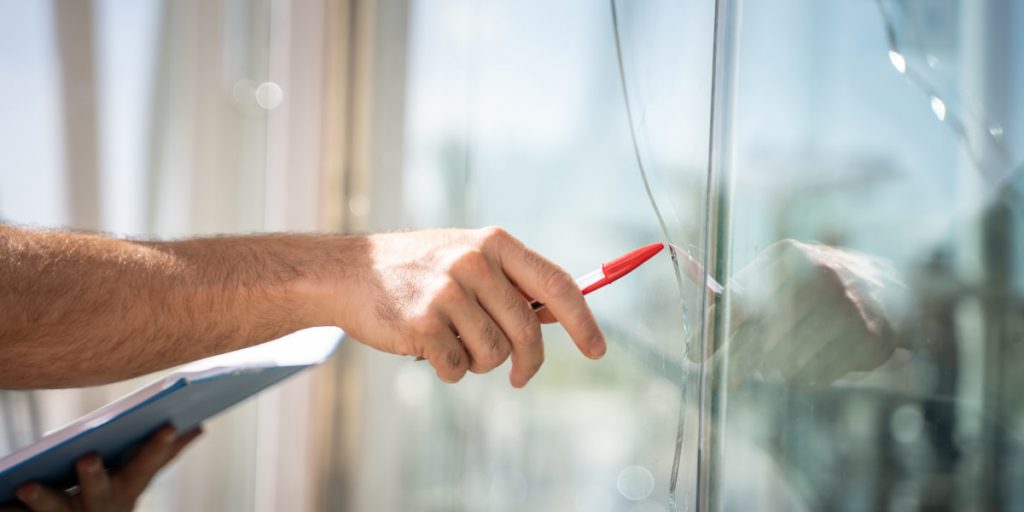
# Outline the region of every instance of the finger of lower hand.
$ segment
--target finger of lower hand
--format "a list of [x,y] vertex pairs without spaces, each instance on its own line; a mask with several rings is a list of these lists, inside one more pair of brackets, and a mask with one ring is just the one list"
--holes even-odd
[[560,322],[583,354],[591,358],[600,358],[605,352],[606,348],[604,336],[595,319],[580,290],[569,274],[556,265],[511,237],[499,237],[493,242],[500,266],[506,275],[530,296],[542,302],[555,318]]
[[167,458],[167,462],[169,462],[178,456],[178,454],[182,451],[194,441],[203,434],[202,426],[198,426],[189,432],[179,437],[175,440],[170,454]]
[[33,512],[63,512],[71,510],[71,502],[65,494],[43,486],[37,483],[30,483],[21,486],[17,489],[16,494],[17,498],[29,508]]
[[159,429],[117,473],[114,478],[117,491],[128,502],[133,502],[143,491],[157,472],[164,466],[173,455],[176,433],[173,427],[168,426]]
[[76,467],[82,503],[86,511],[99,511],[108,509],[112,499],[112,489],[111,482],[100,456],[94,454],[79,459],[76,463]]

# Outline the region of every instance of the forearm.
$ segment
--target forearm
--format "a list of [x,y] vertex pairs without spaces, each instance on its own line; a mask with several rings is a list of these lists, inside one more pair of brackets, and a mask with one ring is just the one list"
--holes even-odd
[[119,380],[211,355],[262,342],[304,327],[336,323],[329,313],[337,310],[337,294],[327,294],[322,282],[340,283],[347,269],[355,268],[365,253],[363,239],[357,237],[290,235],[210,238],[156,243],[120,240],[92,235],[57,232],[36,232],[0,226],[0,388],[84,386]]
[[[114,381],[269,340],[304,327],[334,324],[372,348],[399,355],[425,357],[444,381],[457,382],[468,371],[487,372],[511,358],[510,383],[523,387],[544,362],[540,321],[560,321],[581,352],[596,360],[607,350],[604,338],[578,287],[569,274],[499,228],[471,230],[454,229],[358,236],[276,235],[210,238],[170,242],[135,242],[85,234],[27,231],[0,225],[0,388],[81,386]],[[527,296],[547,305],[538,317]]]

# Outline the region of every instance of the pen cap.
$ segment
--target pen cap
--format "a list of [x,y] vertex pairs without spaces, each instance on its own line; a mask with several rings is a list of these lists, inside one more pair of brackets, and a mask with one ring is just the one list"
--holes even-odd
[[602,270],[608,283],[613,281],[628,273],[661,251],[664,247],[664,243],[654,243],[632,251],[614,260],[607,262],[602,265]]

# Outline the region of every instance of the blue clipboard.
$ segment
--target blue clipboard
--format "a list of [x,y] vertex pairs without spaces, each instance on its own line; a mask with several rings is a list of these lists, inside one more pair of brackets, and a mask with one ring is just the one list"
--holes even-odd
[[0,459],[0,504],[16,501],[15,489],[24,482],[35,481],[57,489],[67,489],[76,484],[75,461],[86,454],[99,453],[109,468],[115,469],[128,459],[134,450],[162,426],[173,425],[180,434],[192,430],[205,420],[274,384],[309,367],[322,363],[331,356],[345,335],[341,330],[333,327],[317,327],[299,331],[271,342],[194,362],[171,373],[166,377],[125,396],[44,436],[39,440]]

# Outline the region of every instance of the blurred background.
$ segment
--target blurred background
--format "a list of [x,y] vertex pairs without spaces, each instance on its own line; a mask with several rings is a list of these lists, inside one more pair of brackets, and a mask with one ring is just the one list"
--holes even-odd
[[[675,259],[661,256],[619,283],[588,298],[610,342],[602,361],[586,361],[557,326],[545,327],[547,364],[524,391],[509,388],[504,368],[451,385],[440,384],[427,365],[373,352],[350,339],[329,364],[290,380],[210,422],[202,439],[153,483],[140,510],[563,511],[1024,509],[1024,405],[1017,396],[1023,374],[1020,172],[1024,154],[1024,9],[1009,0],[785,0],[768,4],[738,0],[580,0],[0,1],[0,163],[0,220],[24,226],[97,230],[123,237],[172,238],[209,234],[284,231],[360,232],[404,228],[501,225],[577,276],[632,248],[659,240],[675,244]],[[100,388],[0,393],[0,455],[151,380],[152,376]],[[708,292],[705,272],[727,286],[723,296]],[[832,288],[819,283],[822,270],[837,270]]]

